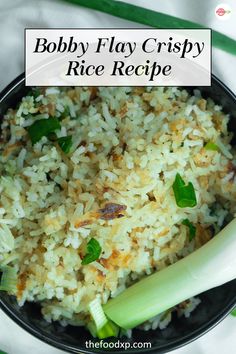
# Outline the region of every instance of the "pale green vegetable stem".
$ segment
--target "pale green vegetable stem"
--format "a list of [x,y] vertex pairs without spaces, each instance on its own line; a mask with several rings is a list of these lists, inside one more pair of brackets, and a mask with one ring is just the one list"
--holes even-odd
[[170,266],[152,275],[145,278],[129,288],[115,298],[110,300],[103,307],[105,314],[114,322],[121,327],[127,329],[132,328],[155,316],[189,298],[209,289],[220,285],[236,278],[236,259],[235,255],[236,241],[236,218],[221,231],[221,232],[205,245],[185,258]]

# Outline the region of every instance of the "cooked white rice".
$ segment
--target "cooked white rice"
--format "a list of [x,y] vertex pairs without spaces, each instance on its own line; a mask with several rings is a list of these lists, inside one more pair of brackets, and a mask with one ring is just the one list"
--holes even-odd
[[[114,297],[139,278],[165,267],[207,242],[235,213],[236,199],[235,176],[235,155],[230,144],[231,137],[227,129],[228,118],[212,100],[205,101],[197,90],[192,97],[186,91],[175,88],[64,88],[42,89],[37,99],[30,94],[23,98],[17,109],[9,109],[2,125],[2,132],[0,164],[0,264],[14,266],[18,272],[17,290],[15,294],[20,305],[27,301],[41,302],[43,316],[47,321],[60,320],[64,324],[86,325],[89,320],[88,303],[98,295],[105,304],[110,297]],[[73,145],[70,154],[63,153],[57,143],[45,137],[32,146],[27,129],[35,120],[61,116],[64,112],[65,117],[61,122],[61,130],[56,132],[57,137],[72,135]],[[193,208],[179,208],[176,204],[172,186],[177,172],[185,181],[193,183],[197,198],[197,206]],[[102,253],[99,259],[87,265],[81,265],[88,241],[94,237],[101,245]],[[99,217],[99,210],[109,203],[124,205],[123,216],[105,220]],[[165,328],[171,319],[171,311],[160,315],[143,325],[144,329]],[[178,313],[188,316],[198,303],[196,298],[179,305]],[[188,227],[181,223],[186,218],[196,227],[196,236],[190,243]],[[218,147],[218,152],[204,149],[206,142],[214,142]]]

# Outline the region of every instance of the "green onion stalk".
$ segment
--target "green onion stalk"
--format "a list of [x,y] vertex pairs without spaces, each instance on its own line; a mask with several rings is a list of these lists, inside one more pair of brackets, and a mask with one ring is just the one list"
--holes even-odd
[[12,294],[13,294],[16,292],[17,284],[17,271],[15,268],[8,266],[2,266],[4,267],[0,267],[0,272],[1,274],[0,279],[1,277],[0,286],[0,291],[6,291]]
[[96,337],[100,339],[104,339],[110,337],[117,337],[119,333],[119,327],[115,325],[112,321],[108,320],[104,313],[103,309],[101,305],[100,299],[96,298],[94,300],[90,302],[89,307],[89,311],[92,318],[92,319],[93,320],[88,323],[87,328],[90,332],[93,337]]
[[236,259],[235,255],[236,241],[236,219],[234,219],[218,234],[206,244],[191,254],[172,265],[141,280],[126,290],[115,298],[108,301],[103,307],[104,312],[107,317],[116,324],[124,329],[128,329],[132,328],[188,299],[212,288],[219,286],[236,278]]
[[[111,0],[65,0],[68,2],[92,9],[100,11],[117,17],[135,22],[156,28],[171,29],[202,29],[207,28],[200,24],[190,21],[173,16],[165,14],[127,3],[119,1]],[[217,31],[212,30],[212,45],[231,54],[236,55],[236,41],[233,39]]]

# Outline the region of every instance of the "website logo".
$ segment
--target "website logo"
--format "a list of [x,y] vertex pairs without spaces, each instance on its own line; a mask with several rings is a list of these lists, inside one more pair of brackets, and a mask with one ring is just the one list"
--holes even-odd
[[219,4],[215,9],[215,14],[218,19],[223,20],[227,20],[231,15],[231,11],[232,13],[230,6],[227,4]]

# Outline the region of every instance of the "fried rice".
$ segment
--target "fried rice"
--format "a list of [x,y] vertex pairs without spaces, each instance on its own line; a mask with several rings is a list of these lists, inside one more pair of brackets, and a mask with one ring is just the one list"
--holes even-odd
[[[11,266],[17,271],[16,290],[12,292],[21,307],[27,301],[41,303],[43,317],[48,321],[60,320],[62,324],[85,325],[90,321],[88,304],[97,297],[104,303],[141,278],[164,268],[197,249],[210,240],[235,213],[236,190],[235,177],[236,169],[235,152],[230,143],[232,135],[228,130],[229,116],[223,113],[221,108],[210,99],[204,99],[197,89],[192,95],[185,90],[176,88],[91,88],[55,88],[49,87],[29,92],[14,109],[9,109],[3,119],[0,146],[0,267]],[[193,208],[181,208],[177,206],[172,186],[178,172],[186,182],[192,182],[197,198],[197,205]],[[32,144],[28,129],[36,120],[58,118],[61,127],[52,134],[41,138],[37,143]],[[102,250],[99,258],[88,264],[82,265],[90,238],[96,239]],[[143,329],[165,328],[170,321],[172,312],[168,311],[144,323]],[[171,310],[188,316],[198,303],[199,299],[191,299]],[[65,154],[56,139],[72,135],[72,145],[69,152]],[[195,238],[189,238],[189,228],[181,222],[186,219],[196,228]],[[208,142],[214,143],[217,148],[211,150],[206,148]]]

